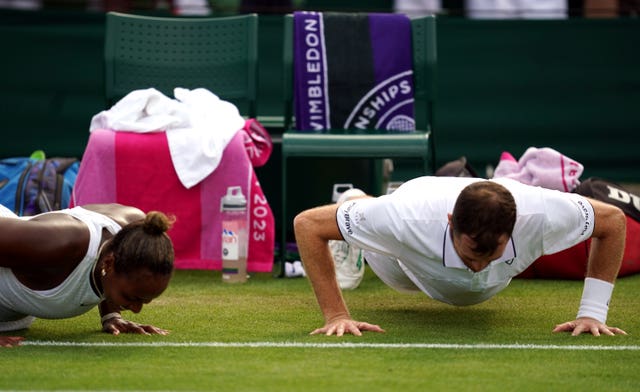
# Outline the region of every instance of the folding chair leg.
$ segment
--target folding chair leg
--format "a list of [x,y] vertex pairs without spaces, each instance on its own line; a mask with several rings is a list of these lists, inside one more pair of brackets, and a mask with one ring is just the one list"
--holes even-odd
[[281,224],[280,247],[279,261],[280,267],[278,277],[284,277],[285,271],[286,254],[287,234],[287,229],[288,225],[287,218],[287,169],[287,157],[283,155],[281,171]]

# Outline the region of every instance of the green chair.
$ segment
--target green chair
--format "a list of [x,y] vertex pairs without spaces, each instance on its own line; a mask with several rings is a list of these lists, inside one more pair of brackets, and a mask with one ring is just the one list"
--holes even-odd
[[[292,129],[294,80],[293,75],[293,15],[286,15],[284,23],[284,50],[283,57],[284,67],[285,131],[282,138],[281,186],[282,198],[282,215],[280,249],[285,250],[288,229],[290,225],[287,221],[287,204],[288,182],[287,174],[288,160],[292,158],[312,157],[325,158],[369,158],[379,160],[385,158],[411,159],[421,161],[420,170],[421,174],[431,174],[435,168],[435,155],[433,139],[434,108],[435,96],[435,75],[437,59],[436,42],[436,21],[434,16],[428,16],[412,20],[413,57],[415,113],[417,131],[412,133],[380,133],[356,134],[338,130],[330,130],[325,133],[300,132]],[[284,270],[285,252],[281,250],[280,255],[281,270]]]
[[172,98],[174,87],[195,88],[206,88],[221,98],[235,104],[242,114],[252,118],[256,116],[258,32],[258,14],[251,14],[228,17],[210,17],[204,18],[152,17],[109,12],[106,17],[105,60],[105,92],[108,107],[133,90],[153,87]]

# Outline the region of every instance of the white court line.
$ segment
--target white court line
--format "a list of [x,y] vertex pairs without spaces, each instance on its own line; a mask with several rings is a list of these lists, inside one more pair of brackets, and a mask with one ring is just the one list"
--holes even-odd
[[146,342],[75,342],[53,341],[24,341],[21,345],[28,346],[71,347],[194,347],[227,348],[351,348],[414,349],[442,349],[501,350],[557,350],[580,351],[640,351],[640,346],[633,345],[619,346],[575,345],[549,345],[527,344],[459,344],[423,343],[316,343],[290,342]]

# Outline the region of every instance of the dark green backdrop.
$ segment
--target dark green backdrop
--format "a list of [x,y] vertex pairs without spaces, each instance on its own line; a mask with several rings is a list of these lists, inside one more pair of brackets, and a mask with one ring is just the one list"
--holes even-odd
[[[510,20],[496,21],[476,21],[459,18],[438,18],[439,54],[435,137],[438,165],[464,155],[482,174],[487,165],[495,165],[502,151],[509,151],[517,158],[530,146],[555,148],[585,165],[583,177],[600,176],[623,182],[639,182],[640,172],[640,19],[535,21]],[[74,12],[22,12],[0,11],[0,128],[3,138],[0,148],[0,157],[24,155],[41,148],[49,155],[81,156],[88,137],[88,127],[92,116],[104,109],[102,54],[105,15]],[[281,48],[282,15],[260,15],[260,83],[258,113],[273,135],[276,145],[269,164],[256,170],[275,213],[279,216],[279,129],[277,118],[282,112]],[[365,188],[369,186],[369,165],[365,162],[317,161],[303,160],[292,173],[299,178],[300,192],[292,198],[292,213],[312,204],[329,201],[333,182],[350,181]]]

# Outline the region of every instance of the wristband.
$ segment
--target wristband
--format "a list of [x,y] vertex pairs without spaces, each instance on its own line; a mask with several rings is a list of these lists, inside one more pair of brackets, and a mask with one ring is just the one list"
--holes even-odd
[[117,312],[111,312],[113,313],[109,313],[103,316],[102,315],[101,321],[104,326],[104,323],[112,319],[117,318],[122,318],[121,314]]
[[607,318],[608,308],[614,286],[613,284],[599,279],[586,277],[582,297],[578,313],[576,318],[586,317],[595,319],[604,324]]

